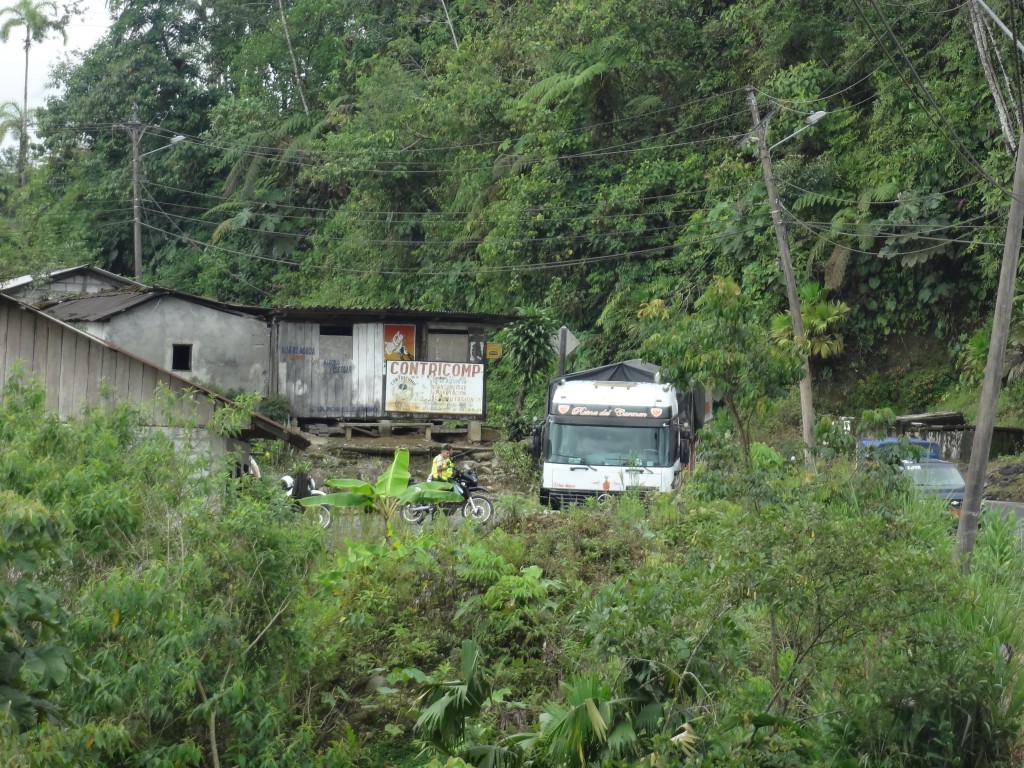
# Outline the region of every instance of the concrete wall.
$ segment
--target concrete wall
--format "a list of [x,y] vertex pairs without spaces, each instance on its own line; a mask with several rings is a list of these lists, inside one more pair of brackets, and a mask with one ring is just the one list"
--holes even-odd
[[[163,368],[171,370],[185,378],[224,391],[236,389],[268,395],[269,391],[269,330],[264,320],[219,310],[171,296],[163,296],[133,308],[130,312],[115,316],[108,321],[104,337],[111,342]],[[192,344],[192,370],[177,370],[172,367],[173,345]]]
[[[937,443],[940,448],[940,458],[962,464],[969,463],[973,444],[975,427],[971,426],[959,427],[936,428],[929,430],[920,430],[916,434],[925,439]],[[1009,428],[994,427],[989,458],[1020,453],[1024,448],[1024,430]]]

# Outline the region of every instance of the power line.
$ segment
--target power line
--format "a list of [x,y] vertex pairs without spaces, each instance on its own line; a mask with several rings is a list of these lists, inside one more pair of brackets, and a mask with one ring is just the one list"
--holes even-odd
[[[504,265],[490,265],[480,264],[473,267],[474,274],[497,274],[538,272],[640,257],[669,257],[670,253],[686,247],[716,244],[722,240],[734,237],[734,233],[692,239],[636,250],[539,263]],[[195,246],[232,255],[291,266],[318,269],[331,272],[363,276],[376,275],[410,275],[408,268],[374,268],[358,269],[334,265],[317,265],[241,251],[201,241],[184,233],[177,234],[148,223],[143,224],[149,229],[161,233],[173,239],[182,239]],[[451,266],[445,268],[416,270],[417,276],[438,276],[451,274]],[[741,233],[755,234],[761,231],[761,226],[752,225],[747,229],[740,229]]]
[[[903,80],[914,97],[922,107],[926,116],[939,132],[968,163],[987,181],[1006,195],[1010,195],[1010,191],[989,175],[964,144],[946,118],[942,110],[923,81],[908,57],[876,0],[869,0],[888,36],[892,41],[924,96],[923,100],[905,74],[872,24],[863,7],[861,0],[854,0],[855,5],[878,44],[896,69],[899,77]],[[932,109],[936,112],[933,116]]]

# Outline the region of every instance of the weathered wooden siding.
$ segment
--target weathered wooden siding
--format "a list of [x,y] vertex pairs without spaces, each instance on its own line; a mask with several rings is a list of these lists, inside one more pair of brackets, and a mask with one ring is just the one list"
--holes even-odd
[[379,323],[355,324],[353,331],[353,350],[355,374],[353,406],[354,410],[353,416],[374,418],[383,416],[384,339],[383,324]]
[[383,327],[380,323],[354,324],[351,336],[321,335],[318,323],[282,322],[277,327],[275,356],[278,369],[278,392],[290,399],[294,417],[306,419],[327,418],[376,418],[383,415],[382,393],[383,371]]
[[311,323],[288,322],[278,325],[277,338],[276,361],[279,368],[278,378],[280,394],[290,399],[293,416],[307,418],[316,414],[317,406],[312,397],[313,361],[319,354],[314,331],[319,326]]
[[[46,409],[66,418],[80,414],[83,408],[126,399],[142,404],[153,400],[158,383],[179,394],[189,387],[187,383],[140,360],[106,346],[103,342],[37,312],[25,309],[12,300],[0,297],[0,385],[6,384],[19,368],[28,376],[39,380],[46,389]],[[186,401],[179,399],[173,412],[167,415],[156,408],[149,416],[150,426],[168,426],[193,416],[204,425],[214,410],[214,404],[204,397]]]

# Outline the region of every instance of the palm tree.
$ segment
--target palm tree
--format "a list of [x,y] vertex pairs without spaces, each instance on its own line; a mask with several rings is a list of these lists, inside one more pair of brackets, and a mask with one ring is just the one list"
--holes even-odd
[[25,53],[25,67],[21,133],[19,145],[19,162],[20,184],[24,186],[26,178],[28,139],[28,88],[29,54],[32,42],[42,42],[51,30],[58,32],[66,44],[67,38],[64,28],[64,22],[53,18],[58,12],[56,3],[52,0],[18,0],[14,5],[0,9],[0,18],[6,18],[0,28],[0,40],[7,43],[14,28],[25,27],[24,49]]
[[[814,283],[804,283],[799,290],[804,332],[805,354],[823,359],[840,355],[843,349],[843,336],[839,331],[839,327],[850,310],[844,302],[828,301],[826,288]],[[793,340],[791,319],[789,313],[779,313],[771,318],[771,336],[780,345],[790,344]]]
[[22,109],[13,101],[7,101],[0,104],[0,144],[4,141],[9,134],[20,137],[23,123]]

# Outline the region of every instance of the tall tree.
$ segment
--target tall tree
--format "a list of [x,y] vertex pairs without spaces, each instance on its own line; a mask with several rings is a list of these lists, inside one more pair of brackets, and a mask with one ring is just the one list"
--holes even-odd
[[7,42],[10,38],[12,29],[24,27],[25,31],[24,45],[25,62],[21,134],[19,145],[19,164],[20,184],[24,186],[26,178],[28,140],[28,89],[29,55],[32,42],[42,42],[50,31],[57,31],[66,43],[65,21],[53,18],[58,12],[56,3],[51,0],[19,0],[13,5],[0,9],[0,17],[5,19],[0,28],[0,40]]

